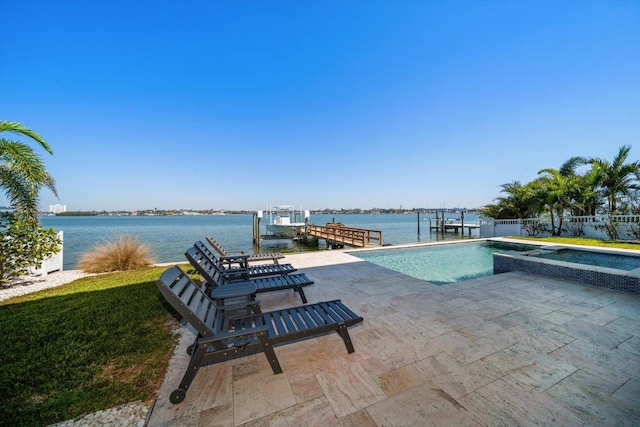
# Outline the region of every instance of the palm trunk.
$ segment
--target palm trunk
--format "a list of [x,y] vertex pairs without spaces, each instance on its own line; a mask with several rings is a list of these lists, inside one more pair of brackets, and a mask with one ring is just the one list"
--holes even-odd
[[549,211],[551,219],[551,232],[552,236],[555,236],[555,217],[553,208],[550,208]]
[[558,236],[561,236],[563,224],[563,215],[562,213],[558,213],[559,220],[558,225],[557,234],[554,235]]

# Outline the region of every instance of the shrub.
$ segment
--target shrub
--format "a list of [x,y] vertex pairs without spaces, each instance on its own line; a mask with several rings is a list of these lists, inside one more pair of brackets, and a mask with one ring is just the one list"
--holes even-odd
[[51,229],[45,229],[38,225],[33,225],[11,213],[0,213],[0,283],[19,276],[28,272],[30,268],[38,266],[43,260],[60,251],[60,241],[55,230]]
[[153,265],[155,261],[151,257],[151,249],[133,236],[119,236],[115,241],[105,243],[96,247],[90,252],[82,255],[77,267],[88,273],[98,273],[131,270]]
[[621,221],[609,215],[606,220],[601,224],[597,224],[593,227],[598,230],[604,230],[609,238],[609,239],[614,240],[619,240],[620,236],[619,235],[618,226],[620,225]]
[[527,234],[527,236],[536,236],[542,233],[549,231],[547,225],[540,219],[528,219],[522,221],[522,228]]
[[573,218],[569,217],[565,223],[565,228],[566,226],[567,231],[569,231],[573,237],[581,237],[585,235],[584,226],[585,223],[580,221],[574,220]]

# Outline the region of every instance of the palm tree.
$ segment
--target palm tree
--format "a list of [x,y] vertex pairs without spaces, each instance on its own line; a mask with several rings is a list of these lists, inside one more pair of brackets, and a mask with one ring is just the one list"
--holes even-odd
[[[0,185],[10,203],[15,209],[17,215],[32,224],[37,224],[39,211],[38,205],[40,188],[45,187],[49,188],[57,196],[55,181],[46,169],[42,160],[29,145],[19,141],[8,140],[3,137],[0,141]],[[53,155],[53,151],[40,135],[21,124],[16,122],[0,121],[0,134],[7,132],[25,136],[35,141],[49,153]]]
[[625,163],[629,153],[631,146],[622,146],[612,162],[597,158],[591,158],[590,160],[597,185],[601,188],[602,193],[607,202],[609,215],[616,213],[618,203],[622,197],[631,196],[635,190],[640,189],[640,185],[638,185],[638,178],[640,175],[640,162]]
[[[545,202],[550,214],[552,235],[561,235],[563,225],[564,215],[567,211],[573,213],[586,208],[585,204],[589,202],[588,182],[586,178],[578,174],[576,170],[577,167],[585,164],[589,161],[582,157],[572,157],[563,163],[559,169],[549,168],[542,169],[537,173],[540,175],[539,182],[544,190]],[[555,215],[558,219],[558,228],[555,227]]]
[[592,168],[583,174],[578,173],[577,168],[591,163],[589,158],[575,156],[569,159],[562,164],[558,171],[561,176],[565,180],[567,195],[569,202],[568,209],[573,216],[594,215],[600,202],[599,196],[596,191],[596,185]]
[[539,201],[538,188],[532,183],[522,185],[518,180],[513,182],[502,184],[502,188],[501,192],[507,194],[507,196],[497,198],[497,203],[493,204],[487,205],[482,209],[482,213],[487,216],[498,219],[503,218],[530,218],[538,215],[541,208]]
[[[544,168],[537,173],[542,176],[539,179],[540,184],[545,190],[545,203],[550,215],[551,225],[551,232],[553,236],[561,236],[564,213],[571,205],[570,192],[570,178],[563,175],[559,170],[551,168]],[[557,215],[558,221],[558,225],[556,229],[555,219]]]

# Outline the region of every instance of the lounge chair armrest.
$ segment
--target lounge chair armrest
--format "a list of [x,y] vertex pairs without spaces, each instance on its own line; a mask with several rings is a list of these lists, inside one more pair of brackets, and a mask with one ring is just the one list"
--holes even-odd
[[[249,301],[244,301],[236,302],[219,306],[216,308],[226,314],[225,311],[227,310],[231,310],[241,308],[253,307],[258,306],[259,308],[260,302],[259,300],[253,300]],[[247,317],[246,315],[242,317]]]
[[250,256],[251,255],[245,254],[240,254],[236,255],[231,255],[221,256],[220,258],[222,261],[235,263],[238,262],[240,263],[247,260]]
[[237,263],[240,267],[245,269],[248,268],[248,259],[251,255],[247,255],[241,254],[243,255],[230,255],[220,256],[220,260],[223,264],[227,265],[227,268],[235,268],[231,266]]
[[248,268],[242,267],[236,267],[238,268],[233,268],[221,271],[221,275],[223,275],[225,281],[230,282],[242,281],[246,281],[248,277],[249,273]]
[[238,319],[244,319],[261,313],[260,301],[256,300],[251,301],[247,301],[239,302],[221,306],[218,307],[218,309],[222,314],[225,319],[232,322]]
[[255,294],[257,290],[256,284],[252,282],[245,281],[243,282],[237,282],[228,284],[223,286],[219,286],[212,290],[210,295],[212,299],[219,301],[231,298],[243,297],[247,297]]
[[268,334],[268,329],[266,325],[243,329],[237,331],[221,332],[217,333],[214,338],[217,340],[222,340],[253,336]]

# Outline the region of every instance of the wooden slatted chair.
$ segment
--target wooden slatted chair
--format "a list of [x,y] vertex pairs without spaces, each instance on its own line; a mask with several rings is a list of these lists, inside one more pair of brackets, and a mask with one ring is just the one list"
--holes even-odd
[[[186,251],[185,255],[191,264],[205,280],[207,291],[212,292],[216,287],[238,282],[247,281],[255,284],[258,293],[284,290],[291,289],[299,294],[303,303],[308,303],[303,288],[315,283],[302,273],[288,274],[284,274],[262,277],[250,274],[251,270],[244,271],[243,269],[225,269],[219,260],[212,260],[206,253],[207,249],[202,242],[197,242],[194,246]],[[272,267],[279,267],[284,266],[271,264]]]
[[231,264],[236,263],[246,264],[254,262],[260,262],[271,261],[275,264],[278,264],[278,260],[284,258],[283,253],[267,253],[251,254],[245,255],[244,252],[238,255],[231,254],[217,241],[210,236],[206,237],[206,241],[219,253],[221,261]]
[[347,328],[363,321],[362,317],[358,316],[338,300],[330,301],[263,313],[255,310],[250,310],[253,314],[247,314],[247,307],[258,304],[256,300],[229,305],[217,306],[204,290],[191,280],[179,267],[175,266],[162,273],[156,284],[165,299],[178,313],[196,329],[197,336],[193,344],[188,349],[191,359],[180,384],[170,395],[170,401],[175,404],[183,401],[190,386],[200,367],[210,363],[263,351],[274,374],[280,374],[282,370],[273,346],[302,339],[311,338],[331,332],[337,332],[343,340],[349,354],[355,352]]
[[[250,265],[244,262],[240,262],[238,266],[234,266],[231,262],[226,264],[212,252],[210,248],[200,241],[196,241],[194,245],[197,249],[220,269],[224,272],[226,276],[232,277],[234,275],[239,276],[245,280],[251,278],[275,275],[284,275],[298,270],[289,263],[285,264],[270,264]],[[242,259],[246,259],[249,255],[240,255],[233,258],[237,260]]]

